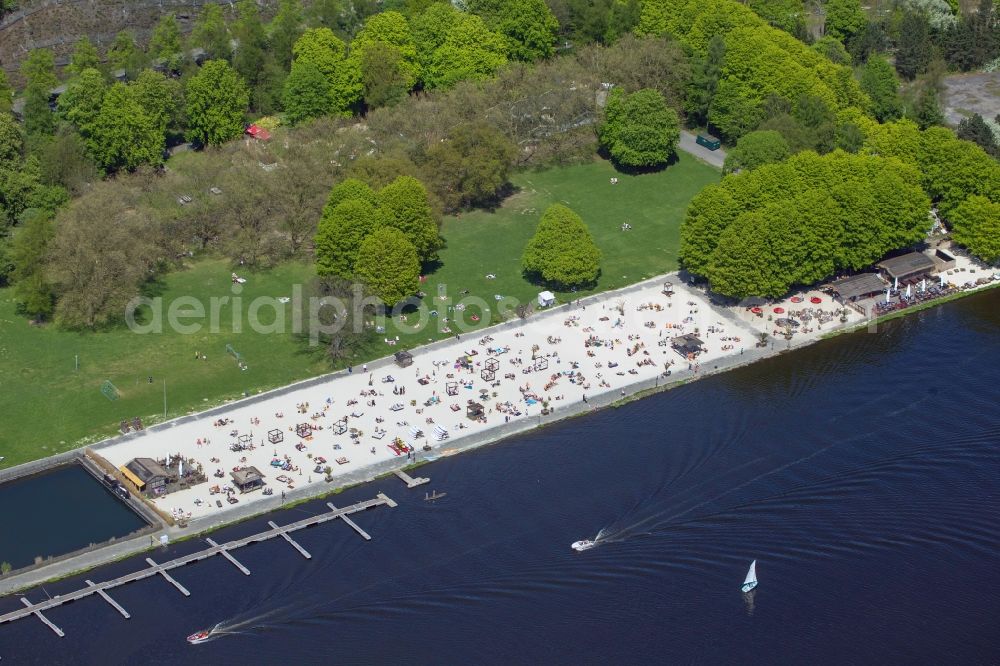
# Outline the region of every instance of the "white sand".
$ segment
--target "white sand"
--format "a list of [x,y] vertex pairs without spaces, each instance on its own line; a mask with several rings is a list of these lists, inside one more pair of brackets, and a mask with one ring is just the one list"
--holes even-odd
[[[674,370],[688,369],[689,363],[668,345],[672,337],[698,330],[707,348],[694,365],[754,347],[755,331],[725,309],[711,307],[703,296],[673,278],[675,295],[666,297],[660,280],[625,295],[612,293],[594,304],[535,314],[525,326],[494,328],[492,341],[473,333],[434,351],[413,350],[414,364],[404,370],[392,364],[368,373],[355,366],[353,374],[334,377],[328,382],[253,402],[234,403],[223,415],[215,414],[166,428],[148,431],[143,437],[128,437],[99,450],[113,465],[122,466],[134,457],[165,458],[176,453],[202,464],[210,481],[154,500],[160,509],[195,519],[230,509],[224,495],[210,495],[211,486],[231,486],[230,471],[245,464],[257,467],[274,493],[311,484],[329,487],[322,472],[314,472],[316,456],[325,458],[337,484],[336,478],[397,456],[389,447],[397,436],[418,450],[426,444],[439,445],[434,432],[436,424],[448,429],[451,440],[512,420],[540,414],[542,403],[528,404],[526,398],[546,400],[555,408],[662,374],[669,362]],[[466,418],[467,400],[479,398],[481,389],[489,389],[489,398],[481,401],[486,411],[485,423]],[[497,387],[479,376],[488,357],[498,359]],[[358,439],[334,434],[333,424],[346,416],[348,426],[364,433]],[[237,440],[231,433],[251,436],[255,450],[232,452],[229,446]],[[304,441],[294,429],[300,422],[323,428]],[[455,369],[456,358],[474,352],[472,369]],[[259,489],[239,496],[240,506],[263,498]],[[273,446],[266,437],[272,428],[282,431],[285,441]],[[271,466],[274,457],[291,462],[289,472]],[[548,369],[526,371],[534,365],[532,358],[548,360]],[[446,395],[446,383],[459,382],[458,395]],[[591,335],[603,341],[601,346],[584,346]],[[424,437],[415,439],[410,426],[422,429]],[[491,354],[488,349],[509,348],[509,353]],[[393,395],[394,387],[405,387],[405,395]],[[230,419],[226,426],[213,425],[219,418]],[[441,401],[430,406],[423,404],[434,396]],[[417,377],[429,377],[429,383],[421,386]],[[212,476],[217,469],[224,471],[223,479]],[[380,429],[386,432],[380,439],[373,436]],[[214,500],[223,499],[223,508],[217,508]],[[383,380],[390,375],[396,380],[392,384]],[[302,414],[296,407],[309,404]],[[279,483],[279,474],[290,480]]]

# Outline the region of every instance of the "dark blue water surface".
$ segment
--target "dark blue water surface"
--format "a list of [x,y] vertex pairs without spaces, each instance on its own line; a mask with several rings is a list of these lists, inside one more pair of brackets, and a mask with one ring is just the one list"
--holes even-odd
[[[46,472],[0,485],[0,561],[5,561],[18,568],[32,564],[36,557],[44,558],[63,554],[114,538],[122,537],[148,525],[143,519],[113,495],[78,464],[69,464]],[[0,645],[5,638],[0,634]]]
[[[254,574],[246,578],[221,557],[173,572],[193,593],[186,599],[164,580],[150,579],[112,592],[134,617],[126,621],[97,596],[48,613],[68,634],[60,640],[34,618],[0,627],[2,663],[575,664],[985,664],[1000,661],[1000,459],[1000,294],[994,291],[885,325],[878,333],[845,336],[762,363],[471,453],[441,460],[420,469],[447,498],[432,504],[394,479],[355,488],[334,499],[339,505],[372,497],[381,489],[400,503],[355,516],[374,539],[365,543],[344,523],[329,523],[294,536],[314,557],[308,562],[279,539],[236,552]],[[756,557],[760,586],[751,604],[738,591],[748,566]],[[219,623],[229,632],[201,646],[187,645],[186,634]],[[136,558],[87,574],[92,580],[108,578],[144,566]],[[573,553],[568,544],[603,530],[608,542],[586,553]],[[270,516],[285,523],[322,509],[316,502]],[[78,578],[28,593],[35,600],[82,585]],[[260,520],[212,535],[220,541],[260,530]],[[196,539],[153,556],[163,560],[204,546]],[[4,598],[0,611],[20,606],[16,599]]]

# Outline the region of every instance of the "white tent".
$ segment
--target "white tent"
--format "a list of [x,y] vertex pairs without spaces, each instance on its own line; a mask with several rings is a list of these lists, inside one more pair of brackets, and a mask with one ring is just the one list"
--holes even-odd
[[537,300],[540,307],[548,307],[554,305],[556,300],[554,294],[550,291],[543,291],[538,294]]

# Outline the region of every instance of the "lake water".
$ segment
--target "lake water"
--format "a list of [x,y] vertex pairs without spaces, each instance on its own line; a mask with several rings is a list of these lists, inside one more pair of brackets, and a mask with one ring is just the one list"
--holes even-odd
[[[68,635],[60,640],[34,618],[0,627],[0,655],[5,663],[574,664],[987,664],[1000,660],[1000,553],[1000,293],[994,291],[890,323],[875,334],[854,334],[474,452],[442,459],[420,470],[433,484],[409,491],[395,478],[350,490],[333,500],[340,506],[385,492],[400,503],[354,517],[374,538],[366,543],[339,521],[295,534],[314,557],[307,562],[279,538],[235,553],[254,574],[246,578],[220,557],[172,573],[193,593],[186,599],[164,580],[151,579],[111,592],[134,617],[126,621],[97,596],[47,613]],[[738,591],[751,559],[757,559],[760,584],[751,604]],[[592,550],[575,554],[568,544],[603,530],[609,541]],[[226,632],[206,644],[189,646],[185,635],[217,624]],[[109,578],[144,565],[134,559],[87,574],[92,580]],[[269,516],[281,524],[321,510],[315,502]],[[261,529],[263,521],[252,521],[212,535],[219,542]],[[28,593],[33,600],[75,588],[81,580],[68,580]],[[177,544],[152,557],[163,560],[204,546],[196,541]],[[429,487],[448,495],[434,504],[422,500]],[[20,606],[16,599],[0,599],[0,611]]]
[[37,556],[45,557],[63,554],[116,537],[122,537],[146,526],[146,522],[108,491],[79,465],[70,464],[36,475],[0,484],[0,561],[7,561],[15,568],[32,564]]

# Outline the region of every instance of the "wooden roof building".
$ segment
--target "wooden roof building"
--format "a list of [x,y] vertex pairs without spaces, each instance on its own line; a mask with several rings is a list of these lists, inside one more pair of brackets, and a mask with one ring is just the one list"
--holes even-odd
[[264,485],[263,476],[259,470],[253,466],[249,466],[234,471],[230,473],[234,485],[243,493],[258,489]]
[[122,466],[120,470],[125,477],[134,484],[140,492],[152,492],[158,494],[164,492],[166,485],[171,478],[171,472],[154,459],[145,457],[137,457]]
[[841,301],[853,301],[859,298],[865,298],[883,292],[887,286],[877,273],[865,273],[838,280],[830,284],[830,288]]
[[879,262],[877,266],[883,270],[890,278],[903,280],[908,278],[919,277],[934,272],[936,266],[934,260],[925,254],[918,252],[912,252]]
[[671,341],[672,348],[685,357],[690,354],[696,354],[704,351],[704,343],[698,337],[693,334],[687,334],[675,337]]

